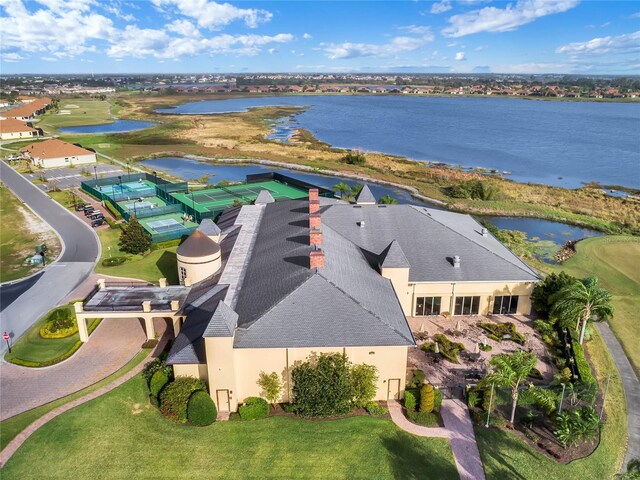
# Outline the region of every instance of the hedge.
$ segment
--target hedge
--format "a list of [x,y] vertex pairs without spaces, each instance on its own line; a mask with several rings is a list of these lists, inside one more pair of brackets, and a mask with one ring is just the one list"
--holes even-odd
[[187,423],[187,409],[189,400],[193,392],[200,390],[206,391],[206,386],[202,381],[191,377],[178,377],[164,388],[160,394],[160,411],[166,417],[176,422],[183,423]]
[[78,332],[78,327],[76,319],[74,317],[71,307],[65,305],[65,307],[52,311],[48,316],[47,321],[39,328],[39,333],[42,338],[46,338],[55,339],[68,337]]
[[111,212],[116,219],[121,219],[122,217],[121,213],[112,205],[110,201],[105,201],[104,204],[107,209]]
[[438,412],[440,411],[442,403],[442,393],[439,388],[435,388],[434,391],[434,410]]
[[408,412],[412,412],[416,410],[417,403],[417,399],[415,394],[411,391],[405,390],[404,399],[404,401],[405,407]]
[[182,239],[174,239],[176,240],[172,240],[161,242],[155,243],[151,245],[151,251],[159,250],[173,247],[178,246],[179,246],[182,241]]
[[114,257],[110,257],[105,259],[101,262],[102,266],[107,267],[109,267],[121,265],[125,263],[128,259],[128,257],[124,256],[118,256]]
[[[209,394],[199,389],[192,394],[188,402],[187,411],[187,415],[189,423],[196,426],[205,426],[210,425],[216,421],[217,415],[217,410],[215,405]],[[160,371],[155,374],[161,373]]]
[[248,397],[245,401],[243,405],[239,409],[239,414],[242,420],[252,420],[264,418],[268,417],[269,411],[269,405],[267,401],[259,397]]
[[[79,339],[71,348],[71,349],[58,357],[53,359],[41,362],[36,362],[25,360],[15,357],[5,358],[9,362],[17,365],[34,368],[50,366],[59,363],[73,355],[84,343]],[[88,334],[90,335],[97,327],[100,323],[102,319],[95,319],[92,324],[88,328]]]
[[[457,356],[458,353],[465,350],[464,344],[451,341],[443,334],[438,334],[433,337],[438,344],[440,355],[446,359],[454,363],[459,363]],[[423,345],[421,349],[428,352],[435,352],[435,342],[430,342]]]
[[157,399],[163,389],[169,382],[169,376],[161,369],[154,372],[149,383],[149,389],[152,396]]
[[578,371],[578,374],[581,380],[586,383],[596,383],[596,379],[594,377],[592,373],[591,368],[586,358],[582,345],[578,341],[574,340],[572,342],[572,348],[576,366]]

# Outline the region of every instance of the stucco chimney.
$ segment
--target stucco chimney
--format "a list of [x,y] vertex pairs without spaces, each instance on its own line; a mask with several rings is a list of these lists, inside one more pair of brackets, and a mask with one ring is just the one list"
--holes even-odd
[[309,216],[309,228],[312,229],[320,229],[321,227],[321,218],[320,214],[316,213],[311,213]]
[[325,256],[323,251],[318,249],[319,250],[312,250],[310,253],[310,269],[320,269],[324,268],[325,262]]
[[318,201],[319,199],[319,190],[316,188],[311,188],[313,189],[309,189],[308,195],[309,197],[309,201]]
[[318,200],[310,200],[309,203],[309,213],[312,214],[313,214],[319,211],[320,207],[319,202]]
[[457,255],[453,257],[453,264],[454,268],[460,268],[461,261],[460,256],[457,256]]
[[322,245],[322,233],[321,229],[317,228],[312,228],[309,233],[310,243],[311,246],[316,246],[318,247]]

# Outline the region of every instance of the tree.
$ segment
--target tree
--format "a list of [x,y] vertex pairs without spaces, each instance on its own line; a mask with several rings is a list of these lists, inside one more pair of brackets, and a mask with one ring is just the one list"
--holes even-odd
[[531,297],[532,306],[540,316],[540,317],[548,319],[551,313],[552,303],[551,299],[553,295],[567,286],[575,282],[576,278],[571,276],[564,271],[563,271],[558,274],[554,273],[547,276],[543,282],[539,282],[534,288]]
[[588,321],[598,321],[609,318],[613,315],[613,307],[611,301],[611,294],[607,291],[599,286],[597,277],[592,277],[582,280],[577,280],[558,291],[552,298],[553,305],[551,311],[555,315],[563,319],[576,322],[576,332],[580,330],[580,336],[579,343],[583,343],[586,328]]
[[275,372],[268,374],[262,371],[259,375],[257,383],[262,389],[262,395],[274,408],[280,397],[283,389],[283,385],[277,373]]
[[358,151],[349,151],[340,159],[344,162],[351,165],[356,165],[360,166],[366,164],[366,157],[362,152]]
[[398,203],[397,199],[394,198],[389,195],[385,195],[378,200],[378,203],[383,204],[396,204]]
[[421,387],[420,396],[420,404],[419,409],[420,413],[431,413],[435,406],[435,394],[434,387],[430,384],[425,384]]
[[348,198],[351,189],[350,189],[349,185],[345,184],[344,182],[340,182],[333,187],[333,191],[337,194],[343,199]]
[[627,467],[627,471],[619,476],[619,480],[640,480],[640,458],[634,458],[628,462]]
[[375,398],[376,390],[376,383],[378,378],[377,371],[377,367],[365,364],[357,364],[352,366],[351,371],[351,375],[353,395],[353,404],[357,407],[363,408],[371,401]]
[[490,362],[493,371],[480,383],[484,386],[489,386],[492,384],[505,387],[511,387],[512,391],[512,409],[510,419],[510,424],[514,423],[516,409],[519,393],[519,388],[521,384],[529,375],[535,367],[537,361],[535,355],[519,350],[511,354],[501,354],[493,356]]
[[145,252],[151,247],[151,237],[137,220],[135,216],[131,216],[128,225],[123,231],[120,238],[119,245],[120,249],[124,252],[132,254],[140,254]]

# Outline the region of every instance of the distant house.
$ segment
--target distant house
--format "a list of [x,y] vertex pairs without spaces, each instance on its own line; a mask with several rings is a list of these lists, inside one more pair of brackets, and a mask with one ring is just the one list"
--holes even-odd
[[51,99],[47,97],[41,97],[29,102],[9,110],[0,114],[0,119],[14,118],[26,122],[34,119],[36,115],[43,114],[52,103]]
[[23,155],[31,161],[34,165],[45,168],[72,166],[83,164],[96,163],[96,153],[75,145],[56,139],[50,139],[45,141],[32,144],[19,150]]
[[39,135],[38,131],[34,129],[24,122],[13,118],[0,120],[0,140],[7,140],[36,137]]
[[23,103],[30,103],[37,100],[38,98],[36,97],[24,95],[19,95],[17,98],[17,100]]

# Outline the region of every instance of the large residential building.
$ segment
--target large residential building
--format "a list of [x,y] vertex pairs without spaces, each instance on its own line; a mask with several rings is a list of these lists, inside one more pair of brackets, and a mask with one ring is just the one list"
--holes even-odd
[[36,115],[43,114],[52,103],[51,99],[47,97],[40,97],[31,101],[30,101],[7,111],[0,113],[0,119],[6,119],[13,118],[25,122],[33,120]]
[[6,140],[21,139],[38,137],[39,133],[38,131],[31,127],[26,123],[14,118],[9,118],[7,119],[0,120],[0,140]]
[[97,160],[95,152],[83,148],[57,139],[50,139],[40,142],[34,143],[20,149],[20,152],[36,166],[44,168],[77,166],[83,164],[96,163]]

